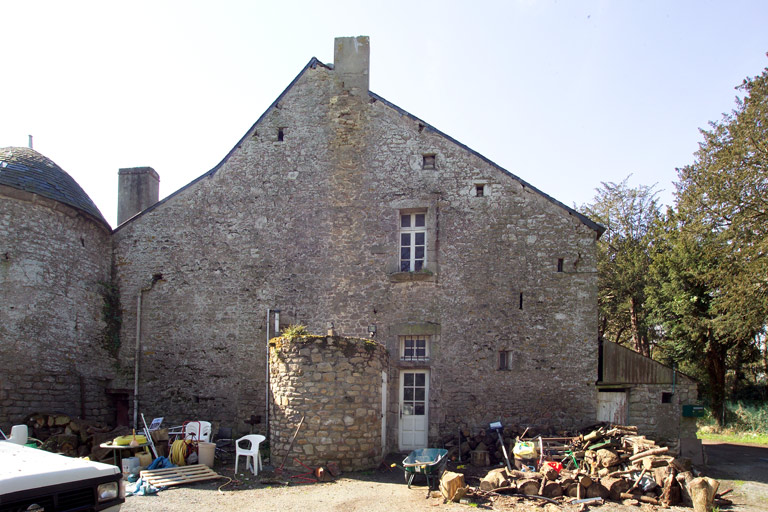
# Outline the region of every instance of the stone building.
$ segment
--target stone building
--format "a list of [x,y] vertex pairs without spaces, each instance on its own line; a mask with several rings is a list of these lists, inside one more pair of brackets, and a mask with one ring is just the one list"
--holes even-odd
[[[203,418],[239,431],[268,432],[268,340],[286,325],[303,323],[311,333],[324,334],[329,327],[344,336],[374,338],[389,354],[382,378],[383,449],[403,451],[425,446],[462,426],[477,428],[499,419],[505,424],[558,429],[584,426],[596,421],[598,368],[596,242],[602,227],[368,89],[369,38],[337,38],[333,65],[312,59],[217,166],[163,200],[157,201],[157,174],[150,168],[120,170],[120,224],[111,234],[97,210],[43,202],[47,195],[4,186],[0,228],[13,237],[25,237],[17,208],[41,211],[38,253],[62,253],[60,285],[41,276],[26,284],[60,299],[64,324],[85,348],[82,360],[63,358],[72,367],[50,366],[51,374],[78,374],[84,387],[112,407],[136,408],[149,417],[165,416],[170,423]],[[14,318],[13,330],[2,332],[19,346],[3,348],[21,372],[28,321],[3,307],[3,320]],[[101,322],[102,301],[96,284],[105,280],[119,293],[120,324],[109,329]],[[15,242],[0,246],[3,293],[25,270],[13,267]],[[17,415],[14,380],[2,376],[0,423]],[[120,344],[115,360],[103,346],[104,335],[119,327]],[[86,289],[75,296],[53,288],[67,288],[74,278]],[[45,248],[43,241],[63,237],[59,248]],[[69,338],[58,341],[60,351],[70,346]]]
[[74,180],[51,160],[29,148],[2,148],[0,153],[0,422],[5,432],[11,421],[20,421],[27,413],[38,411],[56,411],[78,416],[107,419],[115,410],[107,392],[114,375],[112,349],[102,318],[103,297],[110,295],[110,269],[111,229],[91,200]]

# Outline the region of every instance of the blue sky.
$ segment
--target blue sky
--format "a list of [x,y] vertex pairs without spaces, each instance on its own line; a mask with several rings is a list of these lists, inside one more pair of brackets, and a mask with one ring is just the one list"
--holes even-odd
[[671,203],[675,168],[691,163],[701,137],[697,130],[734,108],[735,86],[768,67],[768,2],[758,1],[416,1],[363,2],[329,1],[107,2],[0,0],[0,54],[4,63],[0,94],[5,102],[0,117],[0,146],[25,146],[32,133],[35,149],[52,159],[80,183],[114,227],[116,215],[117,172],[120,167],[152,166],[161,176],[161,197],[168,195],[216,165],[313,56],[331,63],[335,36],[367,35],[371,37],[371,90],[465,144],[567,205],[589,203],[601,181],[620,181],[631,173],[630,184],[658,185],[662,202]]

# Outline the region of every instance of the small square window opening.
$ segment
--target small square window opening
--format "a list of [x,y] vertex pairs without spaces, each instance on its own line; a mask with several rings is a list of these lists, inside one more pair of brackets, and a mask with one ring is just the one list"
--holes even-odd
[[427,336],[403,336],[401,339],[401,360],[406,361],[427,361],[429,358],[429,345]]
[[426,154],[428,155],[423,155],[423,169],[433,169],[437,168],[435,166],[436,156],[432,154]]
[[477,184],[476,186],[475,184],[475,189],[476,197],[484,197],[485,187],[483,184]]
[[662,392],[661,398],[661,402],[664,404],[670,404],[672,403],[673,393],[669,392]]

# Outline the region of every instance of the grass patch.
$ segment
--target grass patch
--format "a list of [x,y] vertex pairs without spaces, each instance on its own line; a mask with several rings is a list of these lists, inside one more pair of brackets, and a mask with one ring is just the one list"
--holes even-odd
[[729,443],[748,443],[768,446],[768,434],[745,432],[736,432],[725,429],[718,431],[710,427],[706,427],[699,430],[696,435],[698,439]]

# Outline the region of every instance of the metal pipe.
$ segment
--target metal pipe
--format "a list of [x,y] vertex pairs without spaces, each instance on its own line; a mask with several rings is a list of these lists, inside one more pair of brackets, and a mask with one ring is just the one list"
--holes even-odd
[[133,412],[133,425],[136,429],[138,420],[138,397],[139,375],[140,344],[141,342],[141,317],[142,297],[143,289],[141,289],[137,297],[136,329],[135,353],[134,370],[134,389]]
[[[269,441],[269,389],[270,375],[269,352],[270,328],[270,315],[271,309],[267,307],[266,326],[266,365],[265,388],[265,436]],[[270,456],[270,463],[271,461],[271,454]]]

